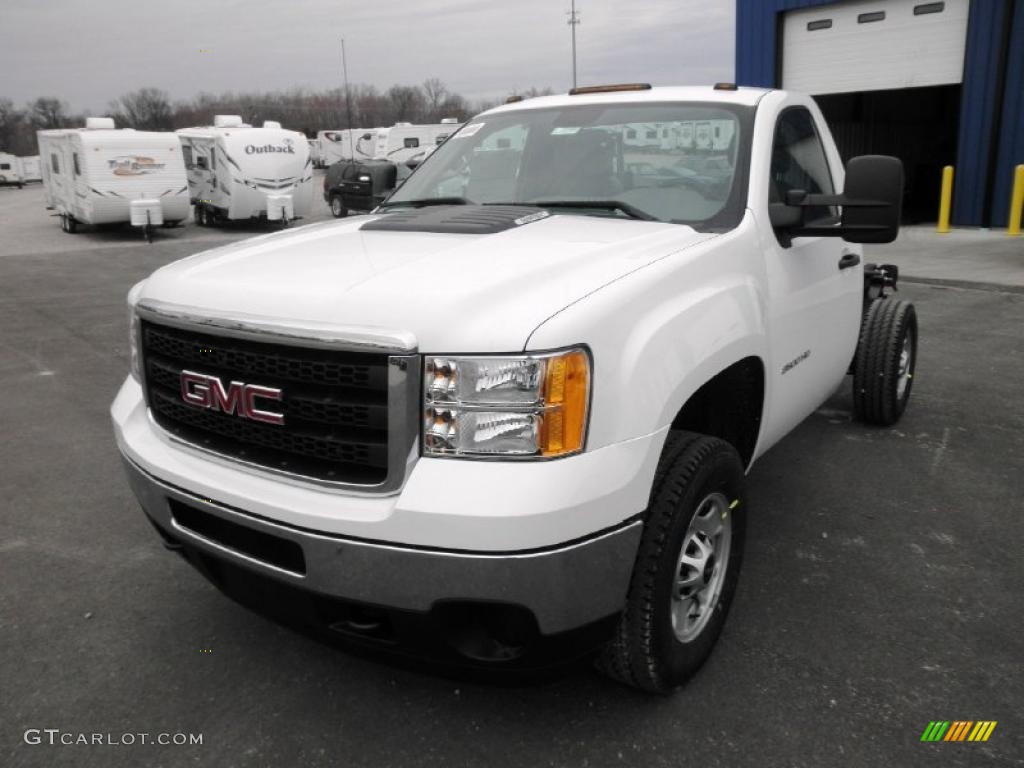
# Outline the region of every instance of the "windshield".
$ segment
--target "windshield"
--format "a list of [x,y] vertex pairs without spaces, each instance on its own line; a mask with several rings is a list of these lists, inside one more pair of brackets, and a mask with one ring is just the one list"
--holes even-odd
[[585,105],[497,113],[472,120],[428,157],[418,169],[385,203],[384,208],[455,201],[467,204],[532,204],[594,215],[619,216],[688,224],[702,230],[735,227],[743,213],[746,178],[745,165],[752,109],[730,105],[649,103],[643,104]]

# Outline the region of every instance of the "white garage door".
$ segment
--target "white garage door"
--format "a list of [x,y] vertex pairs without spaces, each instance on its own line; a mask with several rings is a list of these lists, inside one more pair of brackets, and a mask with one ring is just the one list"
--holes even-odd
[[817,94],[905,88],[960,83],[962,78],[969,0],[945,0],[939,3],[920,0],[874,0],[870,2],[849,2],[787,12],[784,18],[782,48],[782,86],[787,89]]

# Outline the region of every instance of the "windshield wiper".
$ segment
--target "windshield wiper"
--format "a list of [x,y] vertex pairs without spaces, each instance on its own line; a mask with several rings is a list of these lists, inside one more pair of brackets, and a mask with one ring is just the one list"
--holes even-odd
[[463,197],[453,196],[443,197],[428,198],[390,202],[384,202],[378,207],[387,208],[400,206],[423,207],[445,205],[474,205],[474,202]]
[[615,200],[535,200],[517,203],[523,205],[535,206],[543,208],[569,208],[620,211],[632,218],[648,221],[659,221],[656,217],[628,203]]

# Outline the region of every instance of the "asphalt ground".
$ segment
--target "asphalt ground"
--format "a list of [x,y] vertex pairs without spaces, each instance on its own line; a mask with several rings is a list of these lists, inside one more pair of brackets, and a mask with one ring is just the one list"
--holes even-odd
[[[605,766],[956,766],[1024,764],[1024,610],[1024,527],[1024,397],[1024,294],[908,283],[900,293],[917,304],[922,336],[912,402],[896,429],[870,429],[851,421],[849,394],[843,390],[759,461],[749,477],[752,503],[744,568],[732,614],[711,660],[686,688],[669,698],[651,698],[607,681],[583,667],[516,684],[496,685],[367,660],[280,626],[229,601],[176,556],[163,550],[127,488],[112,435],[107,409],[128,368],[124,295],[130,285],[162,264],[247,232],[217,233],[186,226],[147,246],[132,233],[65,234],[39,214],[57,233],[52,246],[0,236],[0,578],[0,766]],[[66,734],[202,734],[202,745],[49,745],[24,743],[27,729],[57,729]],[[922,744],[919,737],[932,720],[996,720],[998,724],[987,743]]]

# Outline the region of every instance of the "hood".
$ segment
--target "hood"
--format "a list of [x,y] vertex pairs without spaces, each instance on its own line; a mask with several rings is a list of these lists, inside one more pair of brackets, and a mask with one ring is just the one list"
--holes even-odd
[[420,351],[431,353],[511,352],[521,350],[530,334],[548,318],[574,302],[622,276],[660,258],[714,237],[680,225],[624,219],[559,214],[493,234],[466,234],[367,230],[360,227],[379,217],[362,216],[249,239],[187,258],[158,270],[144,285],[139,296],[196,308],[215,316],[222,313],[242,313],[298,323],[330,324],[409,332],[416,337]]

